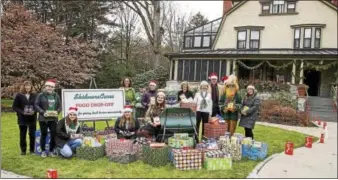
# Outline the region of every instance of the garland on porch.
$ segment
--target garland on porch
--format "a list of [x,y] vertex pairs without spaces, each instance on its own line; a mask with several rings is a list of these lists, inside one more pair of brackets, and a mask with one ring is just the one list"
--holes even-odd
[[263,61],[257,65],[255,66],[250,67],[246,65],[241,61],[237,60],[239,61],[237,61],[239,65],[240,65],[246,69],[251,70],[255,70],[259,68],[265,63],[267,63],[269,67],[271,67],[277,69],[277,70],[284,69],[293,64],[293,61],[290,62],[286,64],[279,66],[271,64],[269,61]]
[[272,64],[268,61],[264,61],[268,64],[268,66],[276,69],[277,70],[284,69],[293,64],[293,61],[290,61],[289,63],[281,65],[282,66],[277,66]]
[[241,61],[237,60],[238,64],[245,68],[246,69],[251,70],[255,70],[262,66],[265,62],[266,61],[263,61],[257,65],[252,67],[250,67],[246,65]]
[[304,68],[315,69],[318,71],[323,71],[327,70],[332,67],[336,66],[338,63],[338,61],[334,61],[330,63],[324,65],[322,64],[323,65],[319,64],[315,64],[308,61],[305,61],[305,63]]

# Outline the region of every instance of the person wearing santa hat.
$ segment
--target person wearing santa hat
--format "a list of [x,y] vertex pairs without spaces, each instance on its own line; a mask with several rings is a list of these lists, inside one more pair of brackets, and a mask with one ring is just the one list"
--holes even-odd
[[254,129],[255,123],[258,117],[258,112],[260,105],[260,99],[257,95],[257,91],[256,91],[254,86],[253,85],[249,85],[247,88],[247,93],[242,103],[241,114],[241,118],[239,124],[239,126],[244,127],[246,137],[250,137],[253,139],[254,139],[254,135],[252,131]]
[[82,136],[80,133],[80,123],[79,123],[77,118],[78,112],[78,108],[76,107],[70,107],[67,112],[67,116],[59,121],[57,125],[55,141],[58,148],[60,148],[60,153],[63,157],[70,158],[75,152],[76,148],[81,146],[82,144]]
[[53,90],[55,90],[56,80],[52,79],[47,81],[46,82],[43,91],[38,95],[34,104],[34,108],[39,114],[38,118],[40,127],[41,133],[40,143],[42,152],[40,156],[44,158],[47,157],[47,154],[45,149],[47,133],[49,128],[50,134],[50,145],[49,152],[48,156],[52,157],[55,157],[55,152],[54,150],[55,146],[55,142],[56,128],[58,119],[58,115],[62,110],[61,101],[59,95]]
[[132,139],[136,139],[136,133],[140,127],[140,125],[138,121],[132,116],[133,109],[132,109],[133,107],[129,105],[126,105],[123,110],[123,114],[121,118],[120,116],[115,123],[115,124],[114,128],[118,138]]
[[166,104],[166,95],[162,92],[158,92],[156,96],[156,100],[155,104],[152,104],[148,109],[145,116],[145,120],[147,123],[146,125],[142,127],[138,133],[138,136],[144,136],[148,138],[153,138],[153,140],[156,140],[157,136],[161,129],[160,118],[159,118],[161,113],[164,111]]
[[156,93],[157,82],[153,80],[149,82],[149,89],[147,93],[143,94],[141,102],[142,106],[146,109],[144,110],[147,111],[150,105],[155,103],[155,100],[157,92]]
[[211,93],[212,101],[213,101],[212,112],[211,116],[213,117],[220,113],[219,103],[220,99],[224,93],[223,94],[223,89],[221,85],[219,85],[217,81],[218,81],[218,75],[215,73],[211,73],[209,76],[210,83],[209,87],[208,92]]

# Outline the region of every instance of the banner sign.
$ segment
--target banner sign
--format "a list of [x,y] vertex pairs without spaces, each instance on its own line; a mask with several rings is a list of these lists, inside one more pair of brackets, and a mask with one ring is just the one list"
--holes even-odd
[[118,117],[122,115],[122,111],[124,107],[125,102],[124,89],[62,89],[63,118],[65,117],[70,106],[76,106],[78,109],[78,120],[109,120],[115,117]]

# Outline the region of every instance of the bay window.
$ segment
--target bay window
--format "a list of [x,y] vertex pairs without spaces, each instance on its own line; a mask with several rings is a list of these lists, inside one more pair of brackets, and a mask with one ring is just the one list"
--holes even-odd
[[252,30],[250,31],[250,35],[249,48],[252,49],[258,49],[259,47],[260,35],[260,31],[256,30]]
[[296,49],[300,48],[300,44],[301,30],[300,28],[296,28],[295,30],[294,28],[294,48]]
[[304,28],[304,35],[303,42],[304,40],[303,44],[303,48],[311,48],[311,43],[312,37],[311,39],[312,33],[312,28]]
[[237,44],[237,49],[245,49],[246,47],[246,35],[247,31],[245,30],[241,31],[238,31]]

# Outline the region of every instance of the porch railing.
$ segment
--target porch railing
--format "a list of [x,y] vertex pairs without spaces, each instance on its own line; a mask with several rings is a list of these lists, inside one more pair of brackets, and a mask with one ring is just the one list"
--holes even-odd
[[338,89],[337,91],[338,87],[338,84],[332,84],[331,89],[331,96],[335,105],[336,109],[337,107],[337,93]]

